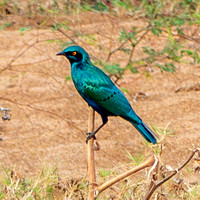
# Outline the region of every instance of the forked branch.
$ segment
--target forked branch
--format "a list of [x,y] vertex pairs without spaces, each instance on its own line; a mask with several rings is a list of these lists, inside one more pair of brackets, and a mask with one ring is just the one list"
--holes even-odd
[[144,199],[147,200],[149,200],[152,195],[157,188],[159,187],[174,176],[175,175],[181,170],[189,163],[196,153],[198,153],[198,157],[200,157],[200,149],[198,148],[194,148],[196,149],[193,149],[191,154],[185,162],[179,167],[173,171],[172,172],[172,173],[163,179],[159,181],[157,181],[153,176],[153,180],[152,180],[150,188],[146,195]]

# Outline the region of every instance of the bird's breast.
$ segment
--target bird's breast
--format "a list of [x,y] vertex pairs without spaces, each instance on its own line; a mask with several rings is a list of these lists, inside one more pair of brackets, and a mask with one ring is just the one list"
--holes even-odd
[[83,70],[77,69],[73,69],[75,70],[72,70],[71,74],[73,82],[78,92],[82,95],[83,89],[84,75],[82,71]]

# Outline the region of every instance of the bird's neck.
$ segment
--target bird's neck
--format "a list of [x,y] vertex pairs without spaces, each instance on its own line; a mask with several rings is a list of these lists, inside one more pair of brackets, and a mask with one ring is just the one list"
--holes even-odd
[[78,69],[82,69],[82,70],[86,67],[91,65],[91,64],[90,60],[82,60],[84,61],[76,62],[71,62],[71,64],[72,70],[78,68]]

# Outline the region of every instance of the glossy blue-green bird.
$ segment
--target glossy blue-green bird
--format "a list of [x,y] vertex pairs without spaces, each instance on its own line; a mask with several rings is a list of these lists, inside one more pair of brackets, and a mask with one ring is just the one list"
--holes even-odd
[[108,116],[119,116],[128,121],[132,124],[147,141],[154,144],[157,142],[155,134],[152,131],[137,115],[132,108],[130,104],[126,98],[120,90],[116,86],[108,76],[100,69],[95,66],[91,63],[90,58],[88,54],[82,47],[78,46],[70,46],[65,49],[61,52],[56,55],[64,55],[69,61],[71,65],[71,73],[72,79],[77,90],[82,97],[94,110],[100,114],[103,122],[94,132],[90,133],[86,140],[86,142],[93,137],[95,138],[95,134],[108,122]]

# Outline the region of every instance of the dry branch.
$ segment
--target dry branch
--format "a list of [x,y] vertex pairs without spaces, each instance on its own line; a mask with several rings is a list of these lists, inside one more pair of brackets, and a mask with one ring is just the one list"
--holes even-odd
[[10,68],[11,68],[12,63],[18,59],[20,57],[28,50],[34,46],[34,45],[38,43],[38,38],[37,40],[33,42],[33,43],[29,45],[25,48],[24,47],[18,52],[17,53],[11,60],[4,68],[0,70],[0,74],[1,73]]
[[[133,42],[131,38],[129,38],[129,40],[131,44],[132,47],[129,57],[127,64],[127,66],[130,62],[131,64],[131,61],[135,48],[143,39],[147,34],[149,32],[151,25],[149,24],[145,29],[145,31],[135,43]],[[141,30],[136,33],[138,33],[144,29],[141,29]]]
[[[71,126],[77,130],[81,133],[83,133],[81,129],[82,128],[78,128],[80,127],[74,125],[71,121],[72,120],[69,120],[61,116],[57,113],[49,111],[50,110],[46,110],[39,108],[35,107],[32,105],[39,102],[34,102],[30,104],[28,102],[27,104],[21,103],[10,99],[4,98],[0,98],[2,99],[9,102],[14,104],[18,106],[26,107],[37,111],[39,112],[43,112],[59,118],[64,121]],[[46,98],[44,101],[47,100]]]
[[198,151],[198,157],[200,153],[200,149],[198,148],[194,148],[196,149],[193,149],[191,154],[188,158],[181,166],[176,169],[169,175],[160,181],[157,181],[157,178],[154,179],[154,176],[151,182],[150,188],[146,195],[144,199],[147,200],[149,200],[156,189],[170,179],[186,166],[191,160]]
[[121,50],[123,46],[124,45],[129,41],[128,40],[124,41],[124,42],[120,44],[120,46],[109,52],[109,54],[106,60],[106,62],[108,62],[112,54],[116,52],[117,51]]
[[[36,48],[35,45],[37,45],[37,44],[51,40],[59,39],[60,38],[48,39],[43,39],[39,40],[39,35],[35,36],[37,37],[32,38],[26,42],[25,42],[23,47],[15,54],[6,66],[1,69],[0,68],[0,73],[4,72],[5,70],[12,69],[12,66],[15,61],[26,53],[29,49],[34,48],[35,48],[39,51],[40,50]],[[42,60],[41,60],[28,63],[18,64],[14,66],[27,65],[35,64],[39,63],[50,60],[50,59],[53,60],[52,58],[46,58]],[[31,44],[28,43],[30,42]],[[32,41],[33,40],[35,41]]]
[[60,28],[56,29],[69,39],[75,44],[77,45],[77,42],[71,37],[62,30]]
[[[143,31],[145,32],[140,36],[140,38],[134,43],[131,39],[131,38],[128,39],[121,43],[120,45],[111,51],[110,51],[106,60],[107,63],[110,59],[111,55],[118,51],[123,50],[123,46],[128,42],[130,42],[132,47],[129,57],[127,65],[131,62],[131,58],[132,58],[135,47],[138,45],[148,32],[149,32],[151,24],[150,26],[150,23],[147,27],[140,29],[142,30],[137,31],[137,34]],[[126,37],[128,38],[128,36]]]
[[194,83],[194,84],[187,86],[183,87],[185,86],[177,88],[175,91],[177,93],[183,91],[187,91],[185,92],[192,91],[199,91],[200,89],[200,83]]
[[[87,146],[88,148],[88,167],[89,185],[88,200],[93,200],[95,199],[94,190],[96,186],[96,181],[95,168],[94,151],[94,138],[91,138],[88,142]],[[90,107],[89,113],[88,126],[88,132],[91,133],[94,131],[94,125],[95,111]]]
[[95,195],[97,196],[103,191],[109,187],[117,182],[118,182],[127,177],[147,167],[152,166],[155,162],[155,157],[153,156],[151,157],[143,163],[141,165],[137,166],[136,167],[131,169],[126,172],[125,172],[106,182],[99,186],[95,189]]

